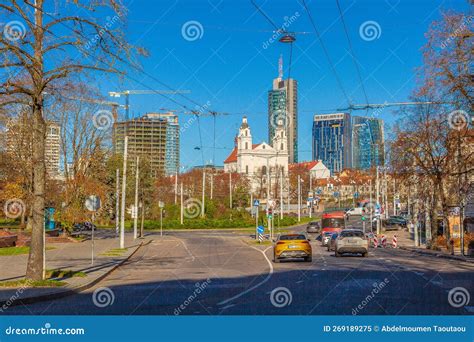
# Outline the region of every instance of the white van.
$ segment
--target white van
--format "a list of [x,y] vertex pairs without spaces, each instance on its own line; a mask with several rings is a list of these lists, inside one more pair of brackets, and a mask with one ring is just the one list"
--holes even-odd
[[362,207],[356,207],[358,208],[353,208],[347,211],[346,214],[347,217],[352,216],[362,216],[365,212],[364,208]]

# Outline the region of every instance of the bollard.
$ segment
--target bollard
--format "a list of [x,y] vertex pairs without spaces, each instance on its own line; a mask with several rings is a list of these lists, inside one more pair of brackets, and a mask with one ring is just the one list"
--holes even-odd
[[377,235],[374,235],[373,241],[374,247],[374,248],[378,248],[378,240]]
[[397,248],[398,244],[397,246],[397,235],[394,235],[392,239],[392,248]]
[[385,248],[386,248],[386,239],[385,235],[382,235],[381,241],[382,239],[381,243],[382,241],[382,247]]

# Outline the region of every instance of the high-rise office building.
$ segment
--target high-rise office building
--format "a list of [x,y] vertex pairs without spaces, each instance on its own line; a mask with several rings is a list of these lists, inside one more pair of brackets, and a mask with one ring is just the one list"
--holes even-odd
[[136,156],[143,156],[149,159],[152,176],[166,175],[166,176],[174,174],[179,170],[179,126],[177,114],[169,113],[149,113],[140,118],[122,122],[117,122],[114,126],[114,140],[116,153],[123,154],[125,137],[128,136],[128,155],[132,164],[135,162]]
[[61,128],[58,123],[51,121],[47,122],[46,130],[45,153],[45,159],[46,171],[49,177],[56,179],[60,176],[60,146],[61,136],[60,138]]
[[297,81],[291,78],[284,80],[283,77],[283,63],[282,58],[280,55],[279,64],[279,76],[273,80],[273,87],[268,93],[268,122],[269,134],[268,141],[273,141],[275,131],[278,126],[278,122],[282,120],[286,129],[288,142],[289,162],[294,163],[298,161],[298,132]]
[[[12,119],[7,122],[6,128],[7,128],[6,141],[7,147],[5,151],[19,159],[25,160],[30,157],[29,155],[34,143],[30,123],[26,117],[19,117],[21,118]],[[44,156],[45,162],[46,173],[49,179],[60,179],[61,133],[61,127],[57,122],[51,121],[46,121],[45,148]]]
[[368,170],[373,167],[384,165],[384,137],[383,120],[375,118],[365,117],[352,117],[352,164],[353,168],[364,170]]
[[332,174],[342,171],[343,169],[352,167],[351,128],[351,122],[349,113],[335,113],[331,114],[326,114],[314,115],[312,138],[313,136],[312,151],[312,160],[322,160],[323,164],[329,168]]

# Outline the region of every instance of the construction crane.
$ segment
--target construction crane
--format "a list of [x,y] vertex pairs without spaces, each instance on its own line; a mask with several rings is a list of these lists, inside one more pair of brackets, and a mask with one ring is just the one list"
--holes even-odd
[[130,104],[129,99],[129,95],[151,95],[160,94],[164,95],[169,94],[188,94],[192,92],[189,90],[125,90],[123,91],[111,91],[109,92],[109,96],[114,97],[121,97],[123,94],[125,97],[125,105],[126,113],[125,120],[129,119]]

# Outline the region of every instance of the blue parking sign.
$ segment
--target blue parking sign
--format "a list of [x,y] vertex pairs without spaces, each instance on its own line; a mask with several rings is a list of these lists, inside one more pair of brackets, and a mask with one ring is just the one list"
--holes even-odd
[[258,226],[257,231],[259,234],[263,234],[264,232],[264,227],[262,226]]

